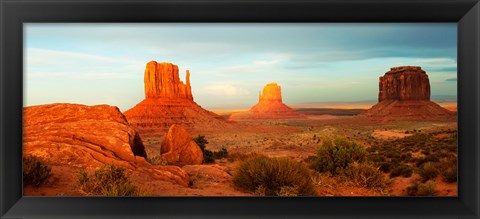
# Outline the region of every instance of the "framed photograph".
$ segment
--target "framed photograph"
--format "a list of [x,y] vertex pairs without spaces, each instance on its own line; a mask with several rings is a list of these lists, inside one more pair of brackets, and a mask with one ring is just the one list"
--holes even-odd
[[456,1],[291,1],[54,1],[17,1],[1,0],[1,13],[0,174],[0,214],[2,218],[68,217],[85,218],[102,217],[153,218],[244,217],[248,218],[277,217],[347,218],[362,217],[400,218],[407,217],[479,218],[479,116],[480,4],[478,0]]

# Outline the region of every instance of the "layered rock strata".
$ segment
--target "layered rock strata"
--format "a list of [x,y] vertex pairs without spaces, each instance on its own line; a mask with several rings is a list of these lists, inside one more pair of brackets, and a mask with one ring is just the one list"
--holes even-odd
[[204,129],[225,128],[231,125],[219,115],[204,109],[195,102],[194,103],[190,82],[190,73],[187,69],[186,76],[186,83],[182,82],[179,77],[178,66],[171,63],[159,63],[155,61],[147,63],[144,76],[145,94],[145,99],[132,108],[124,112],[130,124],[142,132],[147,130],[166,131],[174,124],[182,124],[188,129]]
[[379,88],[378,103],[362,115],[375,119],[392,120],[444,119],[456,119],[456,114],[431,101],[430,100],[430,85],[428,75],[419,66],[402,66],[391,68],[385,75],[379,78]]
[[[127,120],[117,107],[106,105],[88,106],[76,104],[49,104],[45,105],[26,107],[23,110],[23,156],[33,155],[38,157],[52,168],[53,178],[58,181],[50,186],[57,186],[61,184],[70,184],[75,183],[76,175],[81,169],[92,171],[104,165],[114,164],[125,168],[128,174],[135,171],[135,175],[144,180],[159,180],[186,186],[188,182],[188,174],[180,168],[173,166],[152,166],[145,160],[146,154],[141,138],[134,128],[128,124]],[[71,187],[65,186],[60,188],[67,189]]]

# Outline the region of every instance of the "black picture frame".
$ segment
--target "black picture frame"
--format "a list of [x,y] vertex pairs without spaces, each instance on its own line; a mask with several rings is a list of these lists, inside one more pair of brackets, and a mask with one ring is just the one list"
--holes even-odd
[[[480,111],[479,107],[480,67],[480,4],[478,0],[425,0],[421,1],[377,0],[270,0],[253,1],[249,0],[129,0],[125,1],[97,0],[0,0],[0,25],[1,30],[0,53],[0,211],[1,218],[133,218],[137,217],[148,218],[174,217],[191,218],[239,217],[250,218],[278,217],[287,218],[311,217],[318,218],[359,218],[410,218],[414,217],[453,218],[479,218],[479,184],[479,161]],[[459,164],[458,197],[300,197],[296,198],[254,197],[37,197],[22,197],[22,181],[21,166],[22,162],[23,52],[23,26],[24,22],[456,22],[458,26],[458,124]]]

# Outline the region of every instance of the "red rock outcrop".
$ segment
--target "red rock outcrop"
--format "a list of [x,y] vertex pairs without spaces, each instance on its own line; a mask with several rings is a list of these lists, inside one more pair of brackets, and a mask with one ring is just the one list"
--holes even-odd
[[390,69],[390,71],[386,72],[385,75],[379,78],[379,92],[378,101],[380,102],[386,100],[430,100],[430,85],[429,81],[428,76],[420,67],[416,66],[402,66],[400,67],[394,67]]
[[165,136],[161,145],[161,156],[166,160],[168,164],[183,165],[201,164],[203,160],[203,154],[199,146],[194,142],[185,129],[182,125],[172,125]]
[[430,100],[430,86],[428,76],[419,66],[401,66],[391,68],[385,75],[379,78],[379,90],[378,103],[362,115],[372,118],[384,120],[408,120],[431,119],[456,119],[456,114],[431,101]]
[[144,75],[145,97],[146,99],[151,98],[161,98],[180,99],[184,99],[193,100],[190,83],[190,74],[188,70],[186,72],[186,85],[179,79],[178,66],[170,63],[157,63],[156,61],[152,61],[147,63]]
[[145,99],[132,108],[124,112],[124,114],[131,125],[141,132],[156,131],[165,132],[172,124],[182,124],[188,129],[199,129],[203,130],[223,128],[231,126],[224,118],[212,112],[206,110],[193,101],[190,82],[190,73],[187,69],[186,76],[186,85],[179,79],[178,66],[170,63],[159,63],[152,61],[147,63],[144,76],[145,92]]
[[251,108],[248,112],[240,113],[235,113],[230,116],[230,120],[262,120],[285,119],[304,119],[307,117],[302,114],[297,112],[283,103],[282,101],[281,88],[277,83],[273,82],[268,84],[264,87],[262,92],[259,93],[259,102]]
[[[46,164],[52,167],[53,176],[58,183],[51,185],[54,186],[59,184],[70,185],[75,183],[76,174],[79,170],[84,168],[91,171],[106,164],[113,164],[126,168],[128,174],[133,172],[144,180],[159,180],[184,186],[188,186],[188,174],[180,168],[173,166],[158,167],[150,165],[145,159],[146,155],[142,141],[138,133],[128,123],[126,119],[117,107],[105,105],[89,106],[74,104],[50,104],[28,107],[24,107],[23,126],[23,155],[34,155],[40,157]],[[61,186],[61,189],[68,190],[71,186]]]

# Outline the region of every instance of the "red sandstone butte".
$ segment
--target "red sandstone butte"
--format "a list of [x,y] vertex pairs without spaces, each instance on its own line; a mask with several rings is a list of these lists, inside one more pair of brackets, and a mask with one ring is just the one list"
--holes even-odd
[[164,137],[161,146],[161,156],[166,160],[168,164],[182,165],[186,165],[201,164],[203,160],[203,154],[200,148],[192,139],[188,133],[182,125],[172,125],[167,132]]
[[190,72],[186,70],[186,85],[179,77],[178,66],[171,63],[160,63],[152,61],[147,63],[144,75],[145,99],[132,108],[124,112],[129,123],[141,132],[150,130],[157,131],[165,131],[174,124],[180,124],[184,126],[188,129],[202,129],[200,130],[223,128],[229,127],[231,124],[220,116],[214,113],[204,109],[195,102],[194,103],[190,82]]
[[259,102],[251,108],[248,112],[244,113],[236,113],[231,115],[230,118],[232,120],[262,120],[285,119],[305,119],[306,116],[293,110],[282,102],[281,87],[277,83],[273,82],[266,85],[263,90],[259,95]]
[[431,119],[452,119],[456,118],[456,114],[438,105],[430,100],[430,85],[428,76],[425,71],[418,66],[402,66],[391,68],[385,75],[379,78],[379,90],[378,103],[362,115],[377,119],[396,120],[403,119],[408,120]]

